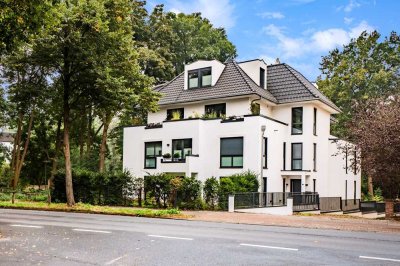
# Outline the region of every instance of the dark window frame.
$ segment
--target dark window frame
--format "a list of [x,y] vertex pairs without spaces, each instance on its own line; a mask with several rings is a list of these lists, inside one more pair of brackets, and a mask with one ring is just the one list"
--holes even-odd
[[[303,143],[291,143],[291,170],[300,171],[304,170],[303,169]],[[301,149],[301,158],[295,158],[293,157],[294,153],[294,146],[296,145],[300,145]],[[301,161],[301,167],[297,169],[298,168],[294,168],[294,161]]]
[[[291,123],[292,121],[291,128],[291,134],[294,135],[302,135],[303,133],[303,107],[295,107],[293,108],[292,109],[292,114]],[[301,112],[301,122],[295,122],[295,115],[298,110],[302,111]],[[295,126],[299,125],[301,127],[299,128],[295,128],[297,129],[301,131],[302,132],[294,132],[295,127],[293,126],[297,125]]]
[[313,171],[316,172],[317,170],[317,143],[313,143]]
[[[220,138],[220,168],[226,168],[231,169],[233,168],[242,169],[244,164],[244,154],[243,156],[244,150],[244,137],[223,137],[225,138]],[[226,139],[241,139],[242,141],[242,149],[241,154],[225,155],[222,154],[222,141]],[[233,166],[233,157],[242,157],[242,165],[240,166]],[[230,158],[231,160],[231,166],[222,166],[222,159],[224,158]]]
[[[180,161],[185,161],[187,154],[184,154],[185,145],[185,141],[191,140],[190,141],[190,145],[191,153],[189,154],[188,155],[192,155],[193,149],[193,142],[192,138],[184,138],[180,139],[172,139],[172,156],[173,160],[179,159],[177,160]],[[183,151],[182,149],[181,157],[179,158],[174,158],[175,151],[176,151],[174,147],[174,142],[179,142],[177,141],[182,142]]]
[[283,170],[286,170],[286,142],[283,142]]
[[314,108],[313,121],[313,133],[316,137],[317,135],[317,108]]
[[345,182],[345,206],[347,206],[347,202],[348,196],[347,198],[348,190],[348,183],[346,179]]
[[[189,70],[187,75],[188,79],[188,89],[194,89],[210,87],[213,85],[210,85],[212,84],[203,86],[202,82],[203,72],[209,70],[211,74],[210,74],[212,78],[212,67],[206,67],[204,68],[197,69],[191,70]],[[192,74],[193,73],[197,73],[198,85],[197,87],[190,87],[190,74]]]
[[221,117],[222,115],[226,115],[226,103],[219,103],[217,104],[213,104],[205,105],[205,114],[207,115],[212,113],[212,111],[209,111],[215,106],[223,106],[223,112],[215,111],[216,112],[218,117]]
[[265,69],[261,67],[260,68],[260,81],[259,79],[260,83],[260,87],[265,89]]
[[172,109],[167,109],[167,115],[166,120],[168,121],[172,120],[172,113],[177,111],[179,112],[181,117],[179,118],[182,119],[184,118],[184,108],[174,108]]
[[[162,156],[162,141],[151,141],[149,142],[145,142],[144,149],[144,169],[156,169],[157,167],[157,157]],[[151,145],[150,144],[154,145],[153,150],[154,148],[154,153],[155,155],[155,150],[156,144],[160,144],[161,148],[161,154],[157,155],[149,156],[147,154],[147,145]],[[152,167],[147,167],[146,164],[146,160],[149,159],[154,159],[155,163],[153,164],[156,166]]]
[[354,175],[358,174],[357,173],[357,151],[354,151],[354,167],[353,172],[354,170]]
[[264,138],[264,150],[263,154],[264,158],[263,163],[264,163],[263,167],[264,169],[268,169],[268,137],[264,137],[263,140]]
[[316,179],[313,179],[313,193],[316,193]]

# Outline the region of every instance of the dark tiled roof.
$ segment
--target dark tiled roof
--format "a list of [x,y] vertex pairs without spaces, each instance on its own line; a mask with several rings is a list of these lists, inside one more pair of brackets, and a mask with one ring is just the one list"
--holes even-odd
[[13,142],[14,140],[13,134],[12,133],[4,132],[0,132],[0,142]]
[[311,100],[320,100],[334,109],[339,111],[340,110],[300,73],[291,67],[285,64],[269,65],[267,71],[267,90],[260,87],[233,61],[225,62],[225,68],[215,86],[204,88],[184,90],[184,75],[182,73],[168,83],[158,85],[153,89],[163,94],[159,102],[160,105],[189,102],[212,99],[249,95],[256,95],[275,103],[286,103]]
[[320,100],[337,111],[341,110],[325,96],[309,81],[299,72],[288,65],[283,63],[284,64],[269,65],[267,71],[267,88],[275,97],[279,103],[288,103],[301,101],[316,100]]
[[162,97],[158,104],[162,105],[189,102],[211,99],[222,98],[255,94],[276,103],[278,102],[273,95],[268,91],[261,88],[252,80],[245,73],[237,64],[236,62],[227,62],[225,68],[215,86],[204,88],[184,90],[184,77],[183,72],[170,82],[166,84],[163,88],[157,87],[157,91],[161,93]]

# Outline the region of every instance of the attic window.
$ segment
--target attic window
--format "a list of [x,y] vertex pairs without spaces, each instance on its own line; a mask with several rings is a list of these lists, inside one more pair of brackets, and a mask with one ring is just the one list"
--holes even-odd
[[261,88],[265,88],[265,70],[264,68],[260,68],[260,86]]
[[209,68],[205,68],[188,71],[188,88],[190,89],[206,87],[211,86],[211,67],[207,67]]

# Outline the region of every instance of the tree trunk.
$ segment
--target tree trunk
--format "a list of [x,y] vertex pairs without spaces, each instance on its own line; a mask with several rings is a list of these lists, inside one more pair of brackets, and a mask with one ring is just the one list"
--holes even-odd
[[[20,143],[18,143],[18,145],[15,157],[14,171],[14,175],[12,183],[13,190],[12,201],[13,205],[15,202],[15,191],[16,191],[20,175],[24,161],[25,158],[28,150],[31,134],[34,116],[34,111],[32,111],[30,115],[27,134],[27,137],[24,143],[24,149],[21,157],[20,152],[21,152]],[[19,139],[21,137],[22,127],[22,116],[20,113],[19,121],[20,125],[18,125],[20,131],[19,135]]]
[[103,119],[103,130],[101,143],[100,147],[99,162],[99,172],[102,173],[105,171],[105,159],[107,147],[107,135],[109,126],[111,122],[111,118],[110,120],[111,115],[107,114],[109,115],[105,115]]
[[48,180],[48,191],[49,189],[48,197],[47,202],[48,200],[48,204],[50,204],[52,199],[51,198],[51,189],[52,189],[55,176],[56,172],[57,172],[58,160],[58,154],[60,150],[62,141],[61,140],[61,128],[62,120],[61,117],[58,121],[57,126],[56,138],[55,153],[53,160],[50,178]]
[[374,195],[373,182],[372,177],[371,175],[368,175],[368,193],[372,198]]

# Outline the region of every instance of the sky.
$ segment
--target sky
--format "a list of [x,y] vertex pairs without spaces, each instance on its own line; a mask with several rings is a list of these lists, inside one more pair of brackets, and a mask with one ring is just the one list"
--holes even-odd
[[286,63],[297,69],[311,81],[315,81],[320,74],[319,65],[322,56],[328,55],[329,51],[337,47],[340,48],[365,30],[369,32],[375,30],[387,37],[391,31],[400,32],[400,0],[288,0],[284,1],[272,0],[201,0],[197,1],[189,0],[147,0],[147,6],[150,11],[157,4],[164,4],[166,11],[189,13],[200,12],[213,23],[214,27],[224,27],[227,31],[229,40],[236,46],[238,55],[236,61],[241,61],[258,58],[263,59],[268,64],[273,64],[278,57],[281,63]]

